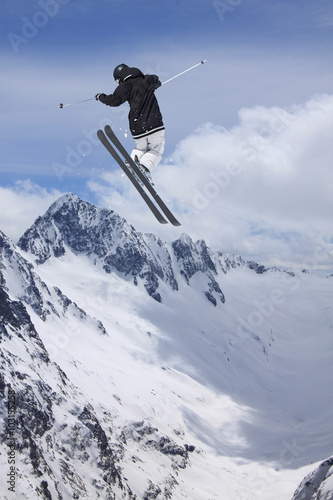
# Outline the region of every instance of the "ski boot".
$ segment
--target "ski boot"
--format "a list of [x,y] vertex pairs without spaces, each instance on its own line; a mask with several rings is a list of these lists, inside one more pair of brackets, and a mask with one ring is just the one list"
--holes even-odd
[[[135,154],[134,161],[139,169],[143,174],[151,185],[154,186],[149,170],[141,164],[137,156]],[[125,161],[125,164],[130,170],[141,187],[145,187],[143,183],[139,178],[131,167],[130,163],[127,161]]]
[[145,166],[141,164],[136,155],[135,156],[134,161],[140,170],[146,178],[151,185],[154,186],[154,183],[151,176],[150,172]]
[[[141,187],[144,187],[144,185],[143,183],[134,170],[129,162],[126,159],[125,164],[126,166],[130,171],[134,177],[135,179]],[[139,167],[138,164],[137,166]]]

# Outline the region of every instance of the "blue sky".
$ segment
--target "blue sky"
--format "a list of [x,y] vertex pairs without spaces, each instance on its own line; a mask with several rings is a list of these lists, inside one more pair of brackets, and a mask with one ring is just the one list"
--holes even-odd
[[[294,252],[290,250],[290,232],[298,235],[297,216],[294,228],[283,229],[284,217],[277,226],[271,226],[283,210],[279,209],[274,219],[264,222],[254,214],[244,230],[244,214],[236,221],[234,215],[248,210],[240,204],[236,207],[224,206],[220,196],[210,204],[212,213],[205,209],[199,228],[192,221],[197,217],[188,201],[202,183],[210,183],[207,172],[193,184],[196,172],[189,170],[178,152],[195,137],[194,147],[205,173],[205,158],[200,147],[206,140],[208,126],[211,138],[222,131],[236,136],[240,126],[248,137],[256,133],[256,123],[265,111],[277,109],[300,116],[299,106],[310,111],[309,104],[315,96],[332,94],[333,4],[328,0],[309,1],[217,0],[173,0],[162,2],[147,0],[29,0],[2,0],[0,9],[1,37],[0,50],[2,65],[0,81],[2,117],[1,130],[0,189],[4,207],[0,221],[3,230],[15,239],[55,197],[69,191],[97,204],[108,204],[140,229],[160,233],[165,240],[177,235],[155,226],[142,206],[142,219],[130,214],[141,210],[140,203],[121,178],[119,170],[95,139],[96,130],[105,122],[109,122],[129,150],[134,144],[128,132],[126,104],[115,110],[93,101],[60,109],[59,103],[71,103],[92,97],[98,92],[111,93],[115,87],[112,77],[113,68],[121,62],[140,67],[145,73],[157,73],[163,81],[204,59],[206,63],[156,91],[166,126],[166,147],[163,161],[156,172],[156,180],[172,206],[178,208],[186,221],[182,227],[184,231],[230,249],[269,260],[265,252],[272,252],[270,245],[277,239],[287,246],[283,262]],[[228,228],[217,229],[212,219],[215,210],[232,212],[233,224],[242,237],[228,236]],[[261,252],[257,245],[249,245],[249,238],[259,234],[269,244]],[[173,193],[174,175],[179,177],[185,193]],[[242,119],[242,110],[261,110],[250,121]],[[10,216],[6,211],[10,199],[17,207]],[[208,142],[208,153],[219,149],[219,145]],[[331,241],[326,228],[318,237]],[[298,251],[302,254],[302,233]],[[183,153],[192,158],[192,149]],[[215,138],[221,145],[224,136]],[[272,185],[269,178],[265,189]],[[252,186],[252,196],[258,196]]]

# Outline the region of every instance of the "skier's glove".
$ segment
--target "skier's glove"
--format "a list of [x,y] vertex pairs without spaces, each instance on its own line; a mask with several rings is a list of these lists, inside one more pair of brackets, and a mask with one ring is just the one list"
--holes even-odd
[[99,100],[99,99],[102,94],[103,93],[99,93],[95,95],[95,100]]

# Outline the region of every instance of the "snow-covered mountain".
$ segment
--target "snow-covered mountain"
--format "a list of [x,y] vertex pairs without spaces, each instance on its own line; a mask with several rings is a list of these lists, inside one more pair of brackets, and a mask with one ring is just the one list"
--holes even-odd
[[307,475],[296,490],[292,500],[314,500],[318,499],[329,500],[333,500],[333,456],[330,459],[326,460],[314,471]]
[[[253,263],[245,263],[239,258],[225,256],[221,253],[212,254],[203,240],[194,244],[186,234],[173,243],[171,249],[152,234],[140,234],[118,215],[106,209],[102,210],[71,195],[67,195],[51,206],[45,215],[37,219],[34,225],[23,235],[18,244],[21,249],[33,255],[37,264],[43,264],[51,257],[62,257],[69,249],[72,253],[88,256],[97,268],[109,273],[116,273],[125,279],[132,280],[135,285],[140,281],[152,297],[162,303],[160,291],[162,282],[176,292],[180,288],[174,272],[181,275],[189,286],[192,277],[197,273],[202,273],[206,282],[204,292],[207,298],[216,306],[218,301],[224,302],[224,296],[215,278],[220,270],[224,273],[232,267],[246,265],[253,267]],[[262,267],[257,266],[258,272],[262,272]]]
[[[290,500],[295,492],[295,500],[302,498],[302,490],[295,491],[299,482],[332,453],[333,312],[332,303],[333,278],[324,279],[306,272],[299,273],[270,269],[237,256],[208,248],[204,241],[193,242],[185,233],[172,243],[165,243],[151,234],[139,233],[116,213],[96,207],[70,194],[61,198],[26,231],[16,246],[0,232],[1,394],[1,470],[5,471],[0,480],[1,499],[14,498],[10,480],[18,498],[65,499],[152,499],[231,500],[235,499]],[[322,496],[312,498],[328,499],[331,491],[326,470]]]

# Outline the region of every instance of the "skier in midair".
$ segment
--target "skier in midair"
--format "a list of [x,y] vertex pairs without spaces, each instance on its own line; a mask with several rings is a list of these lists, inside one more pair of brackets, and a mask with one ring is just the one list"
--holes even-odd
[[162,85],[157,75],[145,75],[137,68],[129,67],[125,64],[120,64],[114,69],[113,76],[118,85],[113,94],[107,95],[103,93],[96,94],[95,99],[100,101],[105,104],[114,107],[119,106],[127,101],[130,107],[129,118],[129,125],[131,133],[135,141],[135,147],[130,155],[151,182],[150,172],[157,166],[161,159],[164,149],[165,139],[164,135],[165,131],[161,112],[154,91]]

